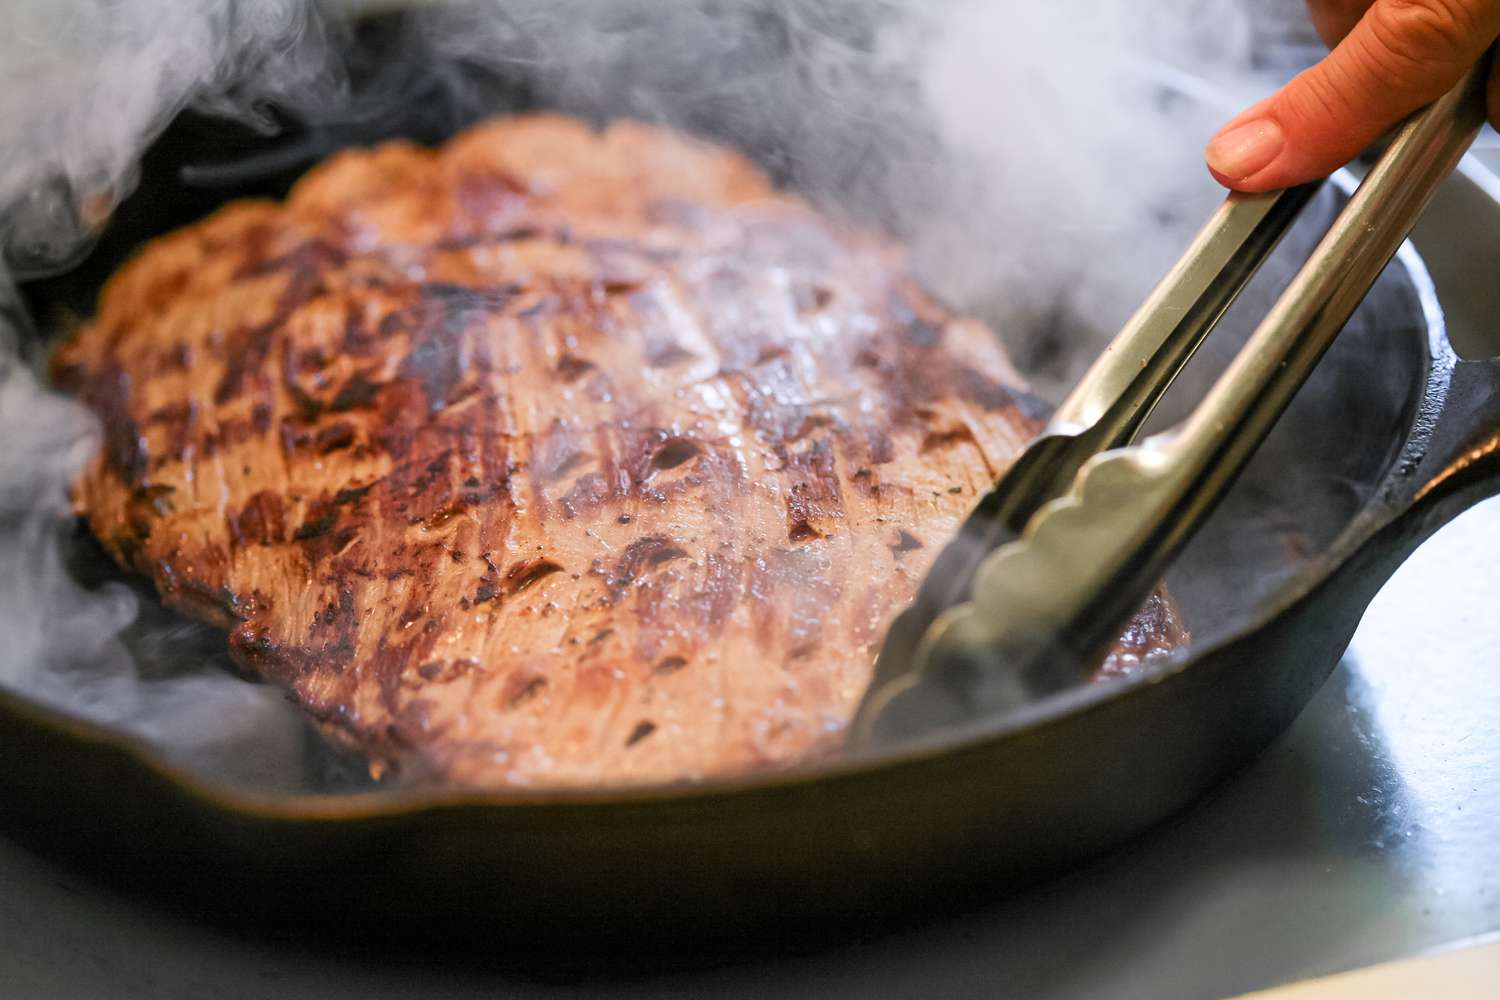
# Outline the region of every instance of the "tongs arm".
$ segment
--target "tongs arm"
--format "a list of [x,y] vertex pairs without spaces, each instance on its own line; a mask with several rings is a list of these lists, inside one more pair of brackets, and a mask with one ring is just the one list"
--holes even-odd
[[1039,436],[1033,440],[967,520],[956,540],[944,548],[913,604],[892,627],[876,668],[876,685],[909,669],[920,638],[943,610],[968,598],[979,563],[989,552],[1016,538],[1039,507],[1066,491],[1085,462],[1097,453],[1130,443],[1193,354],[1281,240],[1298,214],[1321,186],[1321,181],[1267,194],[1231,194],[1200,231],[1182,257],[1091,366]]
[[[1302,188],[1258,200],[1233,194],[1184,257],[1073,393],[1041,439],[1022,456],[935,566],[916,605],[891,632],[872,689],[856,721],[855,738],[890,739],[1043,695],[1087,676],[1230,486],[1406,237],[1442,180],[1452,171],[1484,123],[1487,57],[1458,86],[1405,124],[1245,347],[1182,426],[1127,448],[1149,411],[1311,194]],[[1228,261],[1213,255],[1228,246]]]
[[1038,441],[1066,442],[1066,446],[1028,448],[1027,461],[1004,479],[1005,492],[994,516],[1016,535],[1041,505],[1066,491],[1082,465],[1093,454],[1131,443],[1183,368],[1280,241],[1309,200],[1321,186],[1322,181],[1264,194],[1232,193],[1210,219],[1182,257],[1092,365],[1060,407]]

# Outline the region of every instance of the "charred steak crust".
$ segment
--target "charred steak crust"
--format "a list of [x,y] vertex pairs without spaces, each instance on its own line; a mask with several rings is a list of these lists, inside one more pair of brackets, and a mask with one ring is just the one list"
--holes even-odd
[[[974,501],[1038,426],[1035,405],[986,328],[951,315],[910,280],[900,253],[883,239],[837,225],[781,192],[738,155],[634,123],[596,132],[571,119],[542,115],[485,123],[434,152],[398,142],[337,155],[302,178],[285,203],[241,201],[149,245],[104,288],[95,321],[58,350],[53,374],[99,414],[104,446],[75,489],[77,507],[120,562],[152,577],[166,603],[227,627],[236,658],[284,685],[332,734],[408,776],[474,784],[634,783],[688,779],[791,762],[835,746],[865,687],[883,629]],[[1143,655],[1174,642],[1175,621],[1137,627],[1125,655]]]

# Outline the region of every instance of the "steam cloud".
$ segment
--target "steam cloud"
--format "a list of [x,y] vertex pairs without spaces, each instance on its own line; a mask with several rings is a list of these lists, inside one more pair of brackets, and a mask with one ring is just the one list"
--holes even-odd
[[211,666],[153,675],[118,636],[137,617],[137,595],[118,581],[90,591],[68,575],[59,541],[69,531],[68,485],[97,443],[97,429],[82,407],[47,390],[36,372],[41,332],[26,328],[13,283],[71,265],[134,182],[138,156],[179,110],[191,106],[270,130],[272,107],[286,117],[325,126],[386,121],[413,100],[413,79],[421,78],[422,115],[451,124],[503,110],[474,75],[521,81],[538,103],[597,119],[629,114],[735,143],[757,155],[781,180],[832,210],[887,227],[908,243],[926,280],[957,306],[990,318],[1044,391],[1056,394],[1133,307],[1219,196],[1196,155],[1213,121],[1198,105],[1171,98],[1155,60],[1234,89],[1256,85],[1250,62],[1251,20],[1232,0],[985,2],[750,0],[746,2],[534,0],[419,5],[403,22],[404,69],[350,84],[348,10],[299,0],[18,0],[0,14],[0,484],[0,685],[139,734],[181,759],[252,784],[274,784],[296,770],[301,724],[278,694]]

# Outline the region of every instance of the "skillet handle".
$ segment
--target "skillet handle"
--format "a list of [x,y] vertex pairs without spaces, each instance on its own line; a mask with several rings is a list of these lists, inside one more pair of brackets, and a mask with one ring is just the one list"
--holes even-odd
[[1405,519],[1415,516],[1430,522],[1431,531],[1473,505],[1500,492],[1500,357],[1479,361],[1459,360],[1453,370],[1448,399],[1433,431],[1431,442],[1415,474],[1416,487]]

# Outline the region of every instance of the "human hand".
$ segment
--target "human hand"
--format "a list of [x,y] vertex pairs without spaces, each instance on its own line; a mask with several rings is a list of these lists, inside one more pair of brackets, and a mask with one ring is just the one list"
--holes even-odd
[[[1210,170],[1223,185],[1246,192],[1283,188],[1324,176],[1344,165],[1401,120],[1448,91],[1500,35],[1500,0],[1309,0],[1309,10],[1318,32],[1334,50],[1323,61],[1300,74],[1278,92],[1235,117],[1210,142],[1204,154]],[[1488,96],[1491,122],[1500,126],[1500,63],[1498,59],[1489,79]]]

